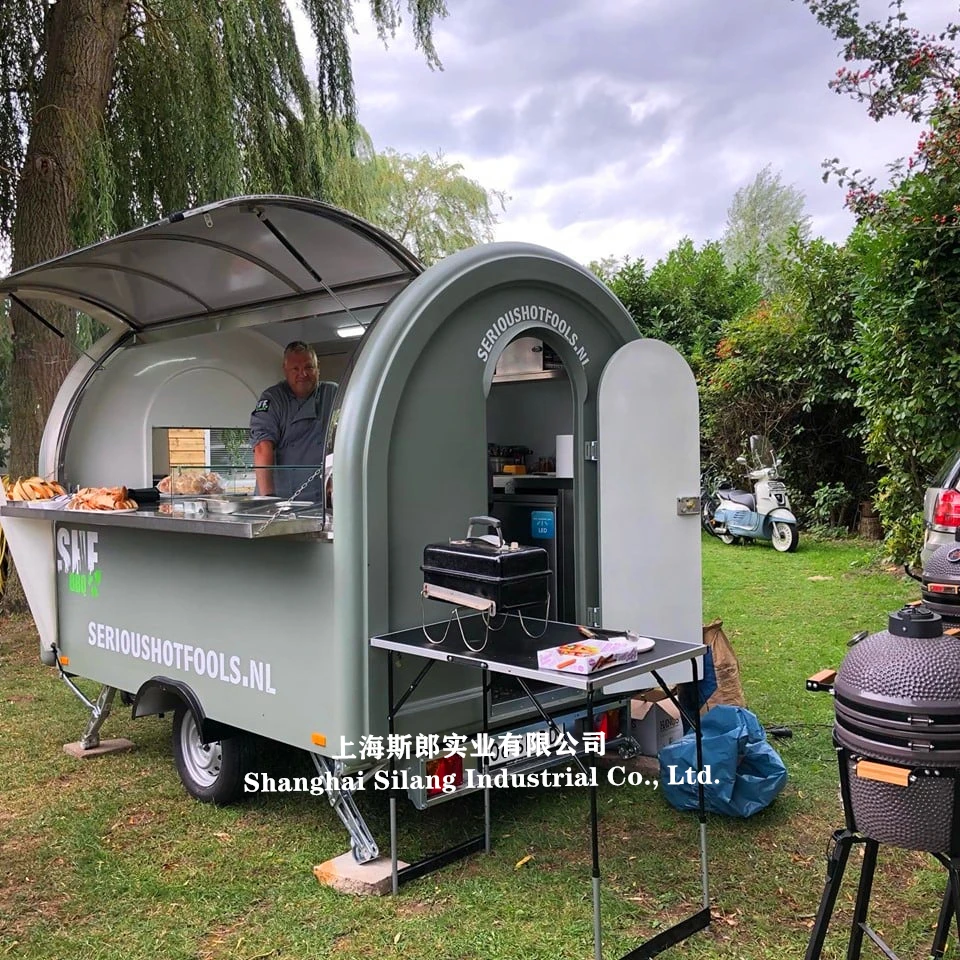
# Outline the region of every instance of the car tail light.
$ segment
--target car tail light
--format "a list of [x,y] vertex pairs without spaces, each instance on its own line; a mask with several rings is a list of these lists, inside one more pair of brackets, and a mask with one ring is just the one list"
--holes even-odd
[[433,797],[443,793],[443,785],[448,775],[453,775],[453,785],[459,787],[464,783],[463,759],[458,753],[448,757],[439,757],[428,760],[425,766],[426,772],[434,786],[427,787],[427,797]]
[[960,523],[960,491],[954,489],[942,490],[937,498],[933,520],[933,525],[948,527],[957,527]]
[[616,738],[620,733],[620,709],[616,708],[604,712],[598,719],[596,723],[596,731],[603,733],[605,742],[608,742]]

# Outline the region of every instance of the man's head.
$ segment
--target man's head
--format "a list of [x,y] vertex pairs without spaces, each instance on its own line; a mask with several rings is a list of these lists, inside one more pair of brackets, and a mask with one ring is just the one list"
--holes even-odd
[[302,341],[293,341],[285,347],[283,357],[283,371],[287,383],[297,398],[301,400],[306,398],[317,388],[319,379],[318,372],[317,356],[312,347]]

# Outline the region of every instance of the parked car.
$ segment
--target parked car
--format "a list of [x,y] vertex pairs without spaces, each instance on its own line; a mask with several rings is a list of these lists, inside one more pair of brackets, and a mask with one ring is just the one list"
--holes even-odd
[[921,553],[921,560],[924,567],[936,549],[944,544],[954,542],[960,521],[960,450],[956,450],[938,472],[925,492],[924,505],[924,541]]

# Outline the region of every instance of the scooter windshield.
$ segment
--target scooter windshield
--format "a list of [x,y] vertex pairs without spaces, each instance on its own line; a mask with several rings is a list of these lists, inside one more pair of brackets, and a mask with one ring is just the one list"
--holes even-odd
[[754,435],[750,437],[750,446],[751,452],[758,466],[762,468],[771,467],[775,466],[776,462],[774,451],[769,441],[765,436],[759,435]]

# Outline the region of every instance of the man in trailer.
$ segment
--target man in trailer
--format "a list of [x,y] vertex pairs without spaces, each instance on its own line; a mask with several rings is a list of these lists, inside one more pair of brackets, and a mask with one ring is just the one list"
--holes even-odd
[[[319,381],[317,357],[312,347],[303,341],[293,341],[285,347],[283,355],[284,380],[263,391],[251,415],[250,437],[256,471],[258,494],[291,498],[314,470],[272,470],[274,466],[316,468],[324,462],[325,438],[338,386],[334,381]],[[318,501],[322,499],[323,477],[322,471],[297,495],[297,499]]]

